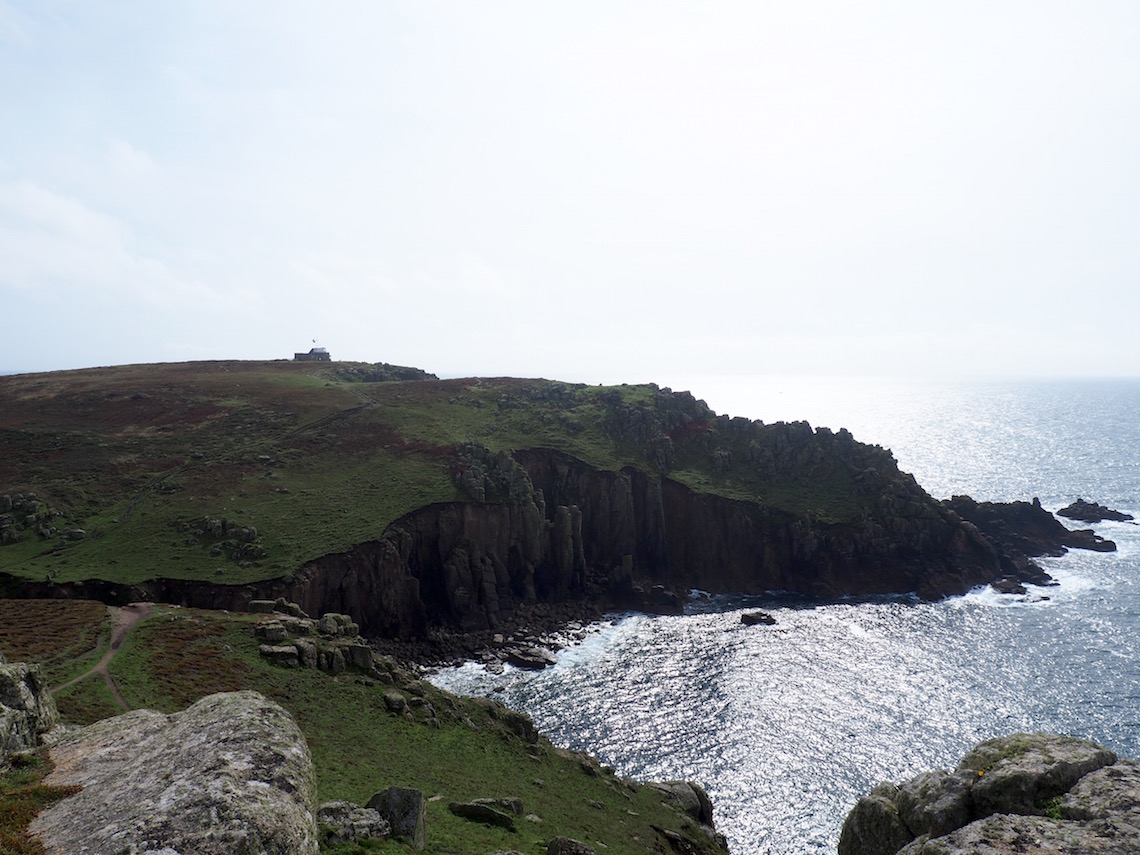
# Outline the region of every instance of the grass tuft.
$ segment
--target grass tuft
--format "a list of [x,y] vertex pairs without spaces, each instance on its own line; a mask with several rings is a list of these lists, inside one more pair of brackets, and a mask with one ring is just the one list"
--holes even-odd
[[0,776],[0,854],[5,855],[43,855],[44,851],[42,844],[28,834],[28,828],[40,811],[60,800],[79,791],[80,786],[54,787],[43,785],[42,781],[51,771],[50,764],[38,755],[18,755],[12,758],[11,768]]

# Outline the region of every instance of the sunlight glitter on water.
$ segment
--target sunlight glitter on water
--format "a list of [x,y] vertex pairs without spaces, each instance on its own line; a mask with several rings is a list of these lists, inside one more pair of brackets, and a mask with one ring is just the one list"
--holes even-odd
[[[440,672],[432,680],[450,691],[492,696],[529,713],[555,743],[588,750],[623,774],[642,779],[691,778],[705,783],[716,804],[718,825],[737,853],[832,853],[843,818],[856,799],[881,780],[902,780],[925,769],[950,766],[975,742],[996,734],[1033,728],[1090,735],[1119,748],[1140,738],[1131,699],[1138,694],[1135,614],[1097,606],[1115,595],[1116,580],[1091,558],[1068,556],[1050,563],[1061,584],[1018,599],[982,590],[934,604],[899,600],[805,606],[776,598],[698,602],[688,615],[674,617],[622,616],[560,656],[557,666],[537,674],[508,669],[499,677],[472,665]],[[774,627],[746,627],[739,622],[744,608],[764,608],[778,619]],[[1051,678],[1057,658],[1067,662],[1065,680]],[[1051,599],[1032,601],[1039,592]]]
[[[844,816],[856,800],[881,780],[901,781],[925,769],[950,766],[980,739],[1021,730],[1048,730],[1092,738],[1128,756],[1140,757],[1140,526],[1111,522],[1095,528],[1119,544],[1117,553],[1074,552],[1038,561],[1060,582],[1016,598],[984,589],[933,604],[906,599],[810,605],[782,598],[695,600],[689,614],[675,617],[619,616],[542,673],[507,670],[499,677],[473,666],[441,671],[432,681],[459,693],[491,696],[528,713],[556,744],[587,750],[626,775],[644,779],[693,779],[704,783],[714,800],[717,823],[735,853],[833,853]],[[858,439],[894,446],[899,461],[936,497],[964,491],[983,501],[1039,497],[1053,511],[1081,495],[1133,512],[1140,507],[1140,383],[1105,384],[955,385],[890,384],[796,389],[798,418],[851,429]],[[740,613],[758,607],[776,616],[776,626],[742,627]],[[775,420],[765,412],[736,410],[750,416]]]

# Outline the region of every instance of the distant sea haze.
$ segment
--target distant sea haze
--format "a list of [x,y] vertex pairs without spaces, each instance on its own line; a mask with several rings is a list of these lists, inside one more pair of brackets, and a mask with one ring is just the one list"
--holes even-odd
[[[695,779],[705,784],[715,804],[717,824],[735,853],[834,853],[843,818],[856,800],[880,780],[901,781],[927,769],[950,766],[980,739],[1021,730],[1047,730],[1091,738],[1127,756],[1140,758],[1140,562],[1140,525],[1102,522],[1095,530],[1118,543],[1117,553],[1073,552],[1039,561],[1061,584],[1019,596],[1000,595],[987,588],[933,604],[903,596],[868,602],[812,603],[781,598],[695,600],[686,615],[673,617],[616,616],[579,646],[561,652],[557,666],[535,674],[509,669],[498,677],[473,664],[440,672],[432,680],[455,691],[492,696],[527,712],[556,743],[590,751],[625,775],[653,779]],[[1082,497],[1140,516],[1140,380],[997,383],[934,383],[800,379],[785,388],[766,380],[734,392],[734,410],[709,396],[713,409],[770,421],[795,418],[834,428],[847,427],[861,441],[883,445],[937,498],[966,493],[980,500],[1039,499],[1051,511]],[[762,608],[776,617],[775,626],[742,626],[743,608]]]

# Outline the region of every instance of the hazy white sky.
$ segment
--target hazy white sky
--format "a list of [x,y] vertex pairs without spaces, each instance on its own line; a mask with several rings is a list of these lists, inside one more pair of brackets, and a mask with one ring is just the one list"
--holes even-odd
[[0,370],[41,370],[128,362],[287,357],[317,340],[338,358],[411,364],[445,375],[508,374],[588,382],[657,381],[693,374],[1140,374],[1140,4],[1132,0],[893,2],[427,2],[0,1]]

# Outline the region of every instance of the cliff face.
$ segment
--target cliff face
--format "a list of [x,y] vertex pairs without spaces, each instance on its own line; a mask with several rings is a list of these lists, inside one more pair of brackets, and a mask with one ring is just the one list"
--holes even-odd
[[[422,637],[434,627],[483,631],[505,623],[520,606],[584,602],[593,606],[677,610],[687,589],[747,593],[781,590],[818,598],[913,592],[930,598],[963,592],[1001,576],[1001,557],[975,527],[925,493],[885,449],[856,442],[846,430],[813,429],[805,422],[770,424],[718,415],[690,394],[651,386],[598,388],[509,379],[367,383],[363,398],[338,386],[302,386],[306,395],[280,402],[282,369],[230,364],[159,371],[83,375],[82,382],[110,385],[54,397],[52,422],[78,430],[92,419],[74,403],[85,401],[112,426],[88,439],[115,451],[111,459],[151,460],[132,483],[144,485],[110,527],[39,550],[5,586],[24,596],[87,596],[113,603],[149,599],[213,608],[242,608],[250,599],[286,596],[312,614],[347,612],[369,636]],[[10,393],[22,406],[4,459],[13,481],[58,468],[61,496],[73,487],[53,454],[75,444],[38,435],[38,387]],[[287,561],[271,529],[295,530],[290,577],[264,581],[257,565],[275,548],[274,562]],[[191,393],[221,419],[217,424],[192,416],[168,425],[168,409]],[[130,539],[141,502],[174,536]],[[261,454],[233,454],[228,435],[253,430]],[[201,515],[202,508],[237,502],[246,520]],[[102,466],[106,497],[118,492],[116,464]],[[184,579],[154,578],[152,572],[199,567]],[[90,577],[54,584],[81,564]],[[357,547],[298,563],[358,538]],[[157,437],[140,458],[135,436]],[[217,582],[205,582],[200,562],[209,562]],[[249,401],[239,406],[228,398],[239,388]],[[4,546],[31,555],[32,542]],[[474,437],[481,441],[455,445],[455,435]],[[146,579],[135,586],[115,580]]]
[[[714,593],[760,593],[777,590],[821,598],[915,592],[927,599],[956,594],[997,578],[1002,572],[1000,556],[984,536],[893,468],[893,459],[878,449],[880,470],[860,465],[855,482],[866,502],[852,519],[837,521],[768,505],[696,491],[663,473],[654,475],[630,466],[614,472],[596,469],[568,455],[547,449],[494,454],[481,447],[470,447],[458,479],[472,500],[430,505],[403,516],[378,539],[308,562],[289,578],[241,587],[162,579],[131,587],[96,581],[71,586],[23,584],[24,596],[92,596],[110,603],[149,599],[207,608],[243,609],[251,599],[285,596],[312,614],[349,613],[366,635],[403,639],[424,637],[433,626],[467,631],[494,629],[522,605],[588,601],[596,607],[677,611],[684,593],[694,587]],[[863,455],[868,447],[851,444]]]
[[880,519],[870,515],[856,523],[826,523],[769,508],[761,504],[696,493],[676,481],[629,468],[616,472],[599,471],[558,452],[538,450],[497,457],[498,472],[489,481],[516,486],[505,501],[437,504],[406,515],[380,539],[306,564],[290,581],[260,593],[285,595],[313,614],[334,611],[352,614],[366,634],[414,638],[435,624],[468,630],[493,628],[522,603],[560,603],[585,596],[602,606],[668,607],[678,601],[653,588],[682,593],[694,587],[715,592],[758,593],[778,589],[819,598],[915,591],[927,598],[959,593],[995,578],[1001,567],[990,543],[919,491],[901,504],[884,497]]

